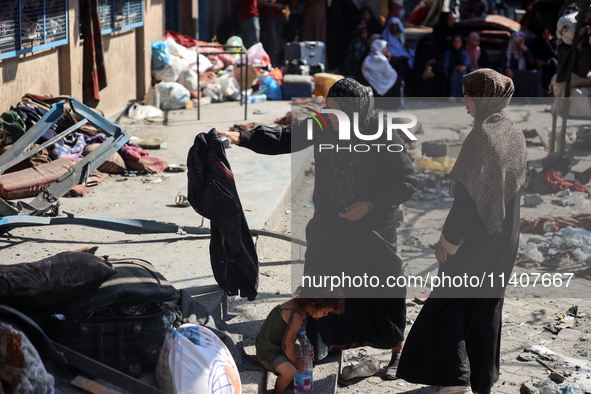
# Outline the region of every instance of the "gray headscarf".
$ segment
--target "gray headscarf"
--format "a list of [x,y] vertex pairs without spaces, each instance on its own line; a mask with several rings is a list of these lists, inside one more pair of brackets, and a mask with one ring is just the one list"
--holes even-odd
[[[456,163],[450,174],[452,179],[451,192],[459,182],[465,187],[476,204],[479,215],[490,233],[497,229],[505,217],[505,206],[518,192],[525,180],[526,144],[522,131],[517,127],[502,110],[509,104],[514,88],[512,80],[491,69],[480,69],[464,76],[464,90],[467,95],[474,98],[477,110],[474,127],[464,142]],[[477,98],[486,96],[486,100]]]

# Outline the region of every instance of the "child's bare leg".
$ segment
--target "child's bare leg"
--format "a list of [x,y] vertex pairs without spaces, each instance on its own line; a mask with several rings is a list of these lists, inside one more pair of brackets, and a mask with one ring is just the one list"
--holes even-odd
[[297,372],[296,369],[292,363],[287,361],[278,366],[275,370],[279,375],[277,378],[275,385],[274,394],[281,394],[285,391],[289,384],[293,382]]

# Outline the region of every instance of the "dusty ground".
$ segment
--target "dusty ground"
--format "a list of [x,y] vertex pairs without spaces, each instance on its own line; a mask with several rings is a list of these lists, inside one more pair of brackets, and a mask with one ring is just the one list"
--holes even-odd
[[[500,379],[493,388],[492,393],[517,393],[523,383],[535,383],[548,377],[551,369],[563,374],[567,378],[559,387],[574,383],[591,391],[591,342],[591,316],[590,281],[580,278],[575,280],[580,292],[578,298],[564,298],[556,292],[548,291],[533,296],[520,294],[506,297],[503,315],[501,369]],[[290,274],[288,246],[280,241],[264,238],[258,240],[261,262],[260,299],[252,303],[237,299],[232,306],[229,322],[234,328],[244,334],[247,353],[254,354],[254,340],[262,321],[273,306],[289,298],[290,284],[286,279]],[[405,205],[404,220],[398,236],[406,274],[436,273],[437,265],[431,245],[438,240],[441,228],[451,204],[450,200],[423,189]],[[293,185],[292,201],[286,201],[273,220],[267,223],[268,228],[277,231],[294,231],[294,236],[300,238],[303,225],[312,217],[311,198],[314,178],[309,173],[300,185]],[[465,114],[459,109],[444,110],[435,115],[421,118],[426,134],[418,136],[421,141],[445,138],[455,139],[459,137],[457,131],[464,128]],[[383,367],[377,375],[347,387],[337,387],[337,393],[427,393],[432,388],[400,381],[383,381]],[[574,213],[572,208],[560,207],[552,202],[558,198],[547,194],[542,204],[534,208],[522,207],[522,217],[535,217],[544,215],[569,216]],[[368,357],[378,358],[384,367],[390,359],[389,351],[366,348],[347,350],[343,355],[343,367]],[[550,128],[543,105],[517,108],[530,112],[531,122],[522,122],[522,128],[537,127],[546,132]],[[520,361],[517,356],[530,350],[535,345],[541,345],[556,351],[555,360],[541,360],[545,366],[536,361]],[[553,328],[559,315],[564,315],[572,305],[578,305],[578,315],[571,328],[565,328],[556,336],[545,327]],[[411,296],[407,301],[408,332],[421,309]],[[538,272],[561,273],[588,266],[580,264],[557,272],[528,268],[516,267],[516,274]],[[531,161],[539,160],[546,155],[542,147],[530,144],[527,155]],[[326,379],[326,374],[334,373],[334,365],[315,367],[315,377]],[[274,377],[269,377],[268,388],[272,387]],[[294,247],[294,254],[298,255],[300,247]]]
[[[578,282],[582,289],[577,298],[561,298],[550,292],[539,298],[507,297],[504,310],[501,367],[501,378],[493,389],[493,393],[517,393],[523,382],[536,382],[548,376],[548,369],[535,361],[518,361],[516,356],[535,345],[544,345],[569,358],[564,361],[543,361],[551,368],[572,373],[562,385],[574,382],[591,390],[590,354],[591,315],[590,282],[580,278]],[[107,254],[115,258],[138,257],[152,261],[174,285],[180,288],[198,288],[212,283],[207,250],[208,240],[203,236],[173,234],[131,235],[76,226],[17,228],[0,237],[0,263],[5,264],[36,260],[64,251],[88,245],[100,245],[99,254]],[[289,186],[290,163],[285,157],[260,157],[248,151],[233,148],[229,154],[247,216],[253,228],[264,228],[287,233],[307,222],[314,211],[311,206],[312,176],[305,176],[302,184],[293,185],[291,198],[279,198]],[[175,194],[186,192],[186,173],[164,173],[158,175],[162,183],[144,183],[144,177],[111,177],[86,197],[78,199],[62,199],[62,210],[90,217],[142,218],[174,222],[181,225],[200,226],[202,218],[189,208],[179,208],[174,203]],[[229,312],[228,321],[235,331],[243,334],[247,353],[254,354],[254,340],[262,322],[272,307],[290,296],[292,247],[288,242],[267,238],[258,238],[257,245],[260,261],[259,297],[253,302],[236,298]],[[430,245],[436,241],[451,202],[439,195],[431,196],[427,192],[406,203],[404,221],[399,232],[399,241],[406,272],[410,274],[436,272],[436,263]],[[152,155],[163,157],[170,163],[185,163],[187,148],[192,144],[195,134],[213,127],[226,128],[235,123],[244,123],[242,110],[220,104],[195,123],[195,113],[171,112],[167,125],[125,121],[129,133],[141,137],[159,137],[167,140],[167,150],[151,151]],[[446,138],[457,139],[460,131],[469,126],[469,119],[460,105],[450,106],[441,105],[436,112],[431,109],[417,109],[416,114],[424,125],[425,134],[418,136],[420,141]],[[421,386],[398,381],[384,382],[378,374],[354,385],[338,388],[339,393],[369,392],[374,393],[419,393],[429,391]],[[250,114],[248,122],[272,124],[273,119],[285,114],[290,105],[284,102],[271,102],[248,107],[264,113],[258,115]],[[529,112],[529,121],[521,123],[522,128],[536,128],[546,134],[550,127],[550,118],[543,104],[518,107]],[[522,208],[522,216],[573,215],[572,209],[552,204],[553,196],[545,196],[544,203],[536,208]],[[553,326],[559,314],[564,314],[573,304],[578,306],[579,314],[572,327],[575,332],[563,329],[557,336],[544,328],[548,325]],[[316,379],[334,379],[332,365],[315,367]],[[409,330],[421,307],[409,298],[407,304]],[[258,392],[257,377],[254,373],[251,381],[243,379],[244,393]],[[539,160],[546,155],[543,149],[532,145],[527,153],[531,161]],[[380,358],[385,365],[389,359],[388,352],[366,349],[367,354]],[[359,350],[351,350],[344,354],[344,365],[355,360]],[[263,186],[276,188],[274,198],[268,198]],[[262,182],[259,174],[278,175]],[[416,237],[419,242],[404,242],[411,237]],[[304,252],[299,248],[294,250],[296,256]],[[526,268],[518,267],[516,272],[525,272]],[[581,268],[582,264],[567,269]]]
[[[589,359],[591,352],[591,300],[587,298],[549,298],[506,298],[503,314],[501,372],[500,381],[493,387],[493,393],[517,393],[522,383],[540,381],[549,376],[549,370],[534,360],[527,362],[516,360],[520,354],[535,345],[543,345],[565,356],[576,359],[569,363],[545,361],[548,366],[559,371],[571,372],[572,374],[561,387],[568,383],[591,389],[591,366]],[[252,303],[237,299],[232,306],[229,322],[234,329],[243,333],[247,353],[254,354],[254,340],[264,317],[277,304],[289,298],[290,283],[284,279],[291,273],[288,261],[290,255],[285,244],[280,241],[264,238],[259,240],[257,247],[261,251],[261,293],[266,295]],[[399,235],[402,244],[410,235],[418,238],[425,246],[435,242],[450,205],[446,203],[426,214],[422,213],[421,202],[414,200],[407,204],[405,226],[411,222],[414,227],[427,226],[435,224],[436,228],[423,230],[401,231]],[[383,369],[377,375],[347,387],[338,387],[337,393],[427,393],[430,388],[401,381],[384,381],[381,377]],[[434,249],[424,246],[410,252],[403,251],[408,248],[403,246],[402,258],[407,265],[407,272],[417,270],[421,267],[436,272]],[[571,330],[565,329],[559,338],[544,328],[549,324],[554,325],[557,315],[563,314],[573,305],[579,306],[579,316]],[[344,352],[343,367],[369,356],[379,358],[384,366],[389,362],[390,352],[365,347]],[[294,218],[291,203],[287,202],[279,217],[269,223],[269,228],[276,231],[289,230],[292,221],[310,219],[304,217]],[[307,176],[293,203],[311,204],[312,178]],[[421,309],[420,305],[408,298],[407,307],[408,322],[407,333]],[[576,338],[562,345],[561,339],[567,332]],[[323,376],[331,371],[315,367],[315,376]],[[575,373],[577,364],[582,367],[580,373]],[[361,359],[358,355],[362,348],[365,354]],[[273,378],[269,378],[268,388],[272,387]]]

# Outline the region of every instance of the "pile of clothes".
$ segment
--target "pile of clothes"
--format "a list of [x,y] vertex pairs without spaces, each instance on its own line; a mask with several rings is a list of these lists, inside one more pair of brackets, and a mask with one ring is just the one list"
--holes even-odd
[[[56,181],[69,168],[98,147],[107,138],[97,128],[87,123],[71,133],[8,169],[0,177],[0,196],[6,200],[35,196],[45,187]],[[27,93],[17,105],[1,115],[0,126],[0,156],[4,153],[45,115],[55,103],[65,100],[64,115],[40,137],[36,143],[30,146],[27,152],[37,148],[43,143],[55,137],[79,121],[69,104],[70,98],[66,96],[50,97]],[[104,180],[107,174],[125,173],[129,171],[148,172],[152,173],[164,171],[168,166],[165,160],[151,156],[140,147],[131,143],[127,143],[104,162],[98,169],[104,175],[96,174],[96,181]],[[78,195],[87,193],[90,189],[82,188]]]

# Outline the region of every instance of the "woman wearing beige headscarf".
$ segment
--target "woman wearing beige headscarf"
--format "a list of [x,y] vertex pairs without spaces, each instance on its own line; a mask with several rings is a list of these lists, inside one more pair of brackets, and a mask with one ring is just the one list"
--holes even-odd
[[[436,258],[440,265],[438,278],[491,275],[494,279],[504,274],[508,278],[513,268],[518,247],[520,207],[520,190],[525,180],[526,146],[523,134],[502,110],[508,105],[514,90],[512,80],[491,69],[481,69],[464,76],[464,102],[469,113],[475,120],[474,126],[464,143],[456,163],[451,173],[454,201],[443,228],[440,240],[436,245]],[[497,280],[491,284],[488,280],[479,288],[457,286],[441,287],[434,290],[425,304],[409,334],[400,361],[397,376],[411,382],[440,386],[436,393],[489,393],[499,374],[501,320],[504,291],[504,286]]]

